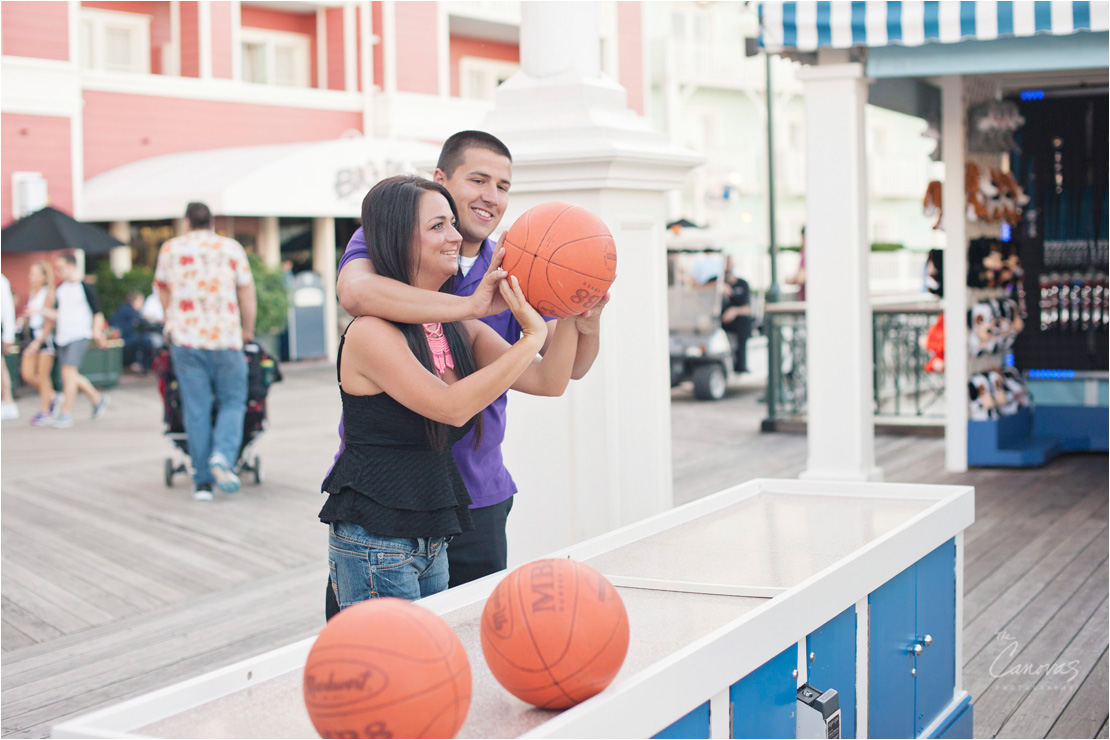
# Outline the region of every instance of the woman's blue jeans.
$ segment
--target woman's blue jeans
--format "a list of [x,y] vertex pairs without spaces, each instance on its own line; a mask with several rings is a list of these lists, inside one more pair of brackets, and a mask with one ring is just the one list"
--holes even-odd
[[[242,441],[247,395],[247,360],[242,350],[204,350],[171,345],[170,349],[181,398],[184,424],[188,442],[189,454],[194,465],[194,485],[212,484],[214,480],[209,468],[209,460],[213,454],[220,453],[231,467],[237,462]],[[216,419],[213,423],[212,411],[214,402],[217,407]]]
[[448,560],[446,550],[446,538],[396,538],[371,535],[359,525],[346,522],[334,522],[330,524],[329,545],[329,561],[331,585],[340,609],[372,598],[393,597],[414,600],[446,590],[448,583]]

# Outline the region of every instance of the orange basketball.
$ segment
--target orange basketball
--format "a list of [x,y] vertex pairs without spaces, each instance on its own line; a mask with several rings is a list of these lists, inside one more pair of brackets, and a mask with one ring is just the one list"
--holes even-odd
[[613,237],[602,220],[584,207],[562,202],[550,202],[531,208],[519,217],[509,230],[504,241],[505,255],[502,266],[519,280],[524,297],[541,314],[561,318],[578,315],[593,307],[605,294],[616,277],[616,252]]
[[309,652],[304,671],[304,696],[308,713],[318,733],[325,738],[388,737],[437,738],[454,737],[464,722],[471,702],[471,672],[465,649],[456,635],[443,620],[422,607],[399,598],[377,598],[348,607],[327,623]]
[[568,559],[543,559],[522,565],[504,578],[488,599],[483,612],[480,631],[483,654],[494,677],[513,695],[536,706],[547,709],[563,709],[581,702],[602,691],[615,677],[625,658],[629,643],[629,625],[626,610],[618,593],[605,577],[590,567]]

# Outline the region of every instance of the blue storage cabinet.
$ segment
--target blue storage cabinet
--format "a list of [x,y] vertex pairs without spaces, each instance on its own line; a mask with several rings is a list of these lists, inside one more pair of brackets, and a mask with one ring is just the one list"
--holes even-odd
[[916,737],[936,719],[955,696],[955,606],[956,602],[955,541],[949,540],[869,595],[869,736],[874,737],[901,738]]
[[795,643],[729,688],[729,696],[732,708],[732,738],[792,738],[796,736],[797,647]]
[[857,635],[856,612],[854,605],[806,637],[806,647],[808,683],[819,690],[835,689],[839,696],[841,711],[841,738],[856,738],[856,685]]

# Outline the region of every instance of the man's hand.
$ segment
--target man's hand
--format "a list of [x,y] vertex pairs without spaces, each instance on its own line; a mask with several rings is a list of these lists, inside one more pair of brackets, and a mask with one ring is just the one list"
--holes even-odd
[[600,320],[602,312],[604,308],[610,300],[610,295],[607,291],[600,301],[591,308],[576,318],[576,324],[579,334],[586,336],[593,336],[598,334],[600,329]]
[[500,290],[501,281],[508,277],[508,273],[500,267],[505,253],[502,246],[505,236],[503,232],[494,251],[490,265],[476,290],[468,299],[471,306],[473,318],[480,318],[500,313],[508,309],[508,305]]
[[108,344],[108,340],[103,332],[98,332],[94,337],[95,343],[102,349],[107,348]]

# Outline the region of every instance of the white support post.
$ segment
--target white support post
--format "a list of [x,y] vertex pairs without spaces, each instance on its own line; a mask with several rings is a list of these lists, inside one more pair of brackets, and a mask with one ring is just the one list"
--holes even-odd
[[338,349],[338,320],[336,286],[337,273],[336,268],[335,219],[331,217],[318,217],[313,219],[313,270],[319,275],[324,291],[325,357],[335,357]]
[[117,277],[121,277],[132,268],[131,230],[129,221],[115,221],[110,224],[109,233],[124,244],[110,250],[109,255],[110,268]]
[[[358,90],[357,64],[358,52],[356,45],[356,9],[352,3],[346,3],[343,7],[344,70],[344,87],[349,93]],[[366,47],[366,40],[363,38],[363,54],[369,53]]]
[[231,26],[230,30],[231,42],[231,72],[232,80],[238,81],[242,79],[242,34],[241,4],[240,0],[232,0],[230,4],[231,14]]
[[278,267],[281,263],[279,225],[277,216],[261,216],[259,220],[259,227],[257,241],[257,251],[264,264],[273,269]]
[[[70,125],[70,157],[71,191],[73,215],[80,220],[83,214],[84,164],[83,102],[79,102],[69,115]],[[67,23],[69,65],[75,74],[80,73],[80,2],[76,0],[69,0],[67,12]]]
[[181,56],[182,50],[181,27],[181,17],[180,0],[170,0],[170,48],[169,53],[163,56],[163,75],[181,76]]
[[316,26],[315,30],[317,45],[317,71],[316,88],[321,89],[328,89],[328,43],[327,12],[326,8],[321,7],[316,9]]
[[966,108],[964,98],[964,79],[960,76],[947,76],[941,80],[942,114],[942,139],[941,144],[945,173],[942,195],[943,225],[946,240],[944,262],[945,395],[946,424],[945,433],[945,468],[952,472],[967,471],[968,374],[967,287],[967,240],[964,175],[966,164]]
[[210,0],[199,0],[197,5],[198,31],[199,79],[212,79],[213,70],[212,21]]
[[[603,314],[600,353],[586,378],[572,382],[563,398],[553,399],[511,394],[504,457],[521,493],[509,521],[509,567],[673,507],[670,435],[670,391],[668,363],[665,237],[666,192],[678,188],[701,158],[677,147],[627,107],[625,90],[600,73],[598,8],[595,3],[568,3],[537,0],[521,4],[521,71],[497,89],[495,107],[481,127],[502,139],[513,153],[513,195],[501,228],[506,230],[526,208],[548,201],[571,201],[596,213],[611,229],[618,251],[617,279],[611,289],[612,300]],[[388,14],[382,37],[389,37]]]
[[801,478],[833,480],[882,480],[882,470],[875,466],[872,317],[869,288],[868,197],[866,174],[865,114],[868,86],[861,63],[838,63],[807,68],[797,73],[804,86],[807,166],[806,335],[808,461]]
[[370,0],[363,0],[359,7],[359,27],[362,40],[361,73],[363,82],[361,91],[363,107],[362,111],[364,136],[373,136],[374,72],[373,62],[374,56],[374,47],[377,41],[372,28],[372,9]]

